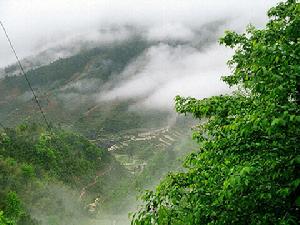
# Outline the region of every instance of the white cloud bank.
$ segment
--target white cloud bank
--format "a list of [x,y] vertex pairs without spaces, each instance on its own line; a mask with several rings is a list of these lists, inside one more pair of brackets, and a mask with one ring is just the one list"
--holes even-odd
[[[136,98],[140,101],[131,108],[172,109],[174,104],[173,100],[175,95],[193,96],[199,98],[207,97],[230,91],[220,80],[220,76],[228,73],[226,63],[231,53],[229,50],[211,43],[203,49],[195,48],[194,42],[202,38],[210,38],[209,32],[212,32],[211,37],[217,38],[225,29],[243,30],[247,24],[251,23],[257,26],[263,26],[266,20],[266,10],[276,4],[277,0],[226,0],[122,0],[30,0],[0,0],[0,19],[4,22],[21,57],[36,53],[46,48],[60,44],[64,45],[81,40],[87,40],[99,42],[109,42],[115,40],[121,40],[130,36],[132,27],[136,27],[138,32],[147,39],[156,41],[173,40],[184,41],[184,45],[173,46],[165,44],[158,44],[145,51],[143,55],[125,69],[112,86],[105,91],[101,91],[96,97],[96,101],[104,101],[116,99],[127,99]],[[13,57],[3,36],[0,31],[0,67],[13,62]],[[201,36],[201,27],[216,21],[224,21],[224,26],[215,31],[210,31],[208,26],[203,32],[206,34]]]
[[180,46],[174,47],[164,44],[160,44],[152,47],[142,56],[129,66],[121,75],[118,81],[114,80],[114,88],[99,94],[98,101],[108,101],[118,99],[142,99],[134,107],[140,109],[146,108],[163,109],[168,109],[172,110],[174,103],[174,97],[179,94],[185,96],[193,96],[199,98],[207,97],[230,91],[224,83],[220,81],[220,75],[224,75],[228,70],[225,63],[231,53],[230,50],[216,46],[212,46],[204,51],[200,51],[194,48],[187,46]]
[[[172,36],[178,38],[190,38],[194,35],[189,29],[198,27],[211,21],[224,19],[229,17],[235,22],[234,27],[241,27],[250,22],[257,24],[261,24],[265,19],[265,12],[270,6],[275,4],[276,0],[226,0],[121,0],[23,0],[0,0],[0,19],[5,25],[11,37],[20,56],[23,57],[39,52],[52,43],[59,43],[78,35],[88,38],[107,39],[109,35],[95,35],[96,30],[112,25],[122,26],[123,25],[131,25],[149,28],[148,32],[150,38],[163,38]],[[1,30],[0,35],[0,67],[8,64],[14,62],[14,59],[3,34]]]

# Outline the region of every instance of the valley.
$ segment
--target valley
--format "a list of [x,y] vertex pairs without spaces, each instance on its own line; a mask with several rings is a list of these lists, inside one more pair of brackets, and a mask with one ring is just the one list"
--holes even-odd
[[[140,37],[136,36],[126,41],[79,51],[79,53],[65,58],[60,58],[50,63],[33,68],[27,67],[27,74],[30,80],[48,119],[51,121],[55,133],[60,130],[81,134],[93,145],[103,150],[111,159],[103,165],[100,169],[96,169],[79,184],[66,182],[62,186],[71,187],[70,199],[63,199],[61,195],[56,196],[58,202],[62,201],[64,209],[68,211],[67,202],[71,201],[78,212],[78,217],[82,217],[86,223],[95,216],[98,222],[108,216],[110,222],[119,217],[128,224],[127,214],[136,207],[135,198],[139,191],[148,188],[153,188],[168,171],[177,169],[181,163],[178,158],[197,148],[190,139],[190,129],[195,122],[190,118],[179,117],[173,112],[167,110],[145,109],[134,108],[143,97],[127,99],[113,99],[106,101],[98,100],[101,93],[117,85],[116,81],[126,68],[140,57],[143,57],[144,52],[156,43],[147,41]],[[23,78],[19,73],[17,67],[13,66],[4,69],[4,76],[0,81],[0,120],[7,129],[14,129],[22,124],[30,127],[30,123],[43,128],[43,120]],[[29,210],[34,218],[46,224],[53,218],[60,218],[60,214],[56,216],[48,209],[39,216],[35,213],[36,209],[34,204]],[[37,204],[44,204],[45,199],[41,197]],[[22,199],[25,203],[30,200]],[[58,203],[52,203],[54,207]],[[122,178],[118,176],[122,174]],[[56,185],[56,181],[52,181]]]
[[28,0],[0,1],[0,225],[233,225],[247,224],[252,225],[300,225],[300,169],[299,139],[300,135],[300,47],[299,42],[300,9],[298,0],[209,1],[205,0],[139,1],[98,0],[94,1]]

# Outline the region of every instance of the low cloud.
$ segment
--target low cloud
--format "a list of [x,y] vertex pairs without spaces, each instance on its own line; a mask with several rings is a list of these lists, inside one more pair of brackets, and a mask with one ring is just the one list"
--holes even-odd
[[156,40],[154,41],[161,40],[178,40],[189,41],[195,38],[195,34],[194,33],[190,28],[180,24],[168,23],[170,24],[163,24],[158,26],[152,27],[148,30],[147,36],[149,40]]
[[[260,26],[266,19],[266,10],[277,2],[276,0],[267,0],[263,1],[259,0],[247,1],[230,0],[226,1],[222,0],[216,0],[212,1],[204,0],[190,0],[186,1],[176,0],[167,0],[163,1],[159,0],[144,1],[138,0],[91,0],[87,1],[83,0],[46,0],[42,1],[38,0],[11,0],[7,1],[3,0],[0,3],[0,20],[4,23],[21,58],[37,53],[54,45],[64,44],[73,40],[98,40],[108,41],[126,36],[126,30],[118,33],[104,29],[112,27],[123,27],[127,25],[143,28],[148,35],[150,39],[178,38],[183,39],[188,39],[193,38],[193,30],[200,27],[209,22],[218,20],[231,19],[233,22],[229,28],[239,29],[250,22]],[[6,66],[10,63],[14,62],[14,58],[5,39],[3,32],[0,32],[0,67]]]
[[[85,89],[92,89],[99,94],[89,96],[97,102],[109,101],[119,99],[123,100],[134,99],[136,103],[130,109],[156,109],[173,110],[174,102],[174,96],[179,95],[203,98],[231,91],[219,78],[229,73],[226,63],[232,53],[230,50],[217,45],[217,38],[227,29],[234,29],[238,31],[243,31],[246,25],[250,23],[261,27],[265,23],[267,9],[276,4],[277,0],[265,0],[244,1],[230,0],[226,1],[220,0],[209,1],[205,0],[191,0],[187,1],[175,0],[154,0],[150,1],[130,0],[119,1],[115,0],[88,0],[67,0],[63,1],[53,0],[40,1],[36,0],[12,0],[8,1],[0,1],[0,18],[6,26],[18,52],[22,57],[39,52],[43,50],[60,46],[72,49],[72,53],[76,52],[74,46],[82,46],[77,43],[91,43],[98,45],[126,40],[136,34],[154,44],[149,48],[133,62],[128,65],[124,71],[109,82],[101,86],[101,91],[97,90],[97,83],[83,81],[70,85],[68,92],[61,97],[66,100],[79,101],[83,96]],[[0,67],[15,61],[4,37],[0,34]],[[62,52],[68,56],[68,49]],[[69,90],[74,89],[74,94]]]
[[119,77],[118,81],[114,80],[114,87],[107,91],[99,93],[98,101],[104,101],[132,99],[139,99],[133,108],[144,109],[158,109],[173,110],[174,101],[173,100],[176,95],[191,96],[202,98],[230,91],[224,83],[220,81],[220,76],[229,72],[225,63],[231,54],[230,50],[214,45],[210,46],[205,50],[201,51],[187,45],[171,46],[167,44],[160,44],[154,46],[149,49],[133,63],[129,65]]

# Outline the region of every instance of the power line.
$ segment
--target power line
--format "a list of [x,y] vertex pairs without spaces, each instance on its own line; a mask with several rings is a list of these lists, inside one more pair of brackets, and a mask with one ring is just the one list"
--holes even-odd
[[10,38],[9,37],[7,32],[2,22],[0,20],[0,24],[3,30],[11,48],[17,61],[20,68],[31,91],[34,97],[34,99],[36,103],[37,104],[39,109],[46,124],[49,129],[50,131],[51,129],[51,128],[50,124],[47,119],[39,101],[36,94],[35,93],[30,82],[24,69],[21,63],[14,47]]

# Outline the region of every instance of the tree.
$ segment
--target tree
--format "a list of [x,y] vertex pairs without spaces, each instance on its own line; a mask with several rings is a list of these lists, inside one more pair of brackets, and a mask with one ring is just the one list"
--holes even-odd
[[3,215],[3,211],[0,211],[0,225],[14,225],[16,224],[12,221],[8,219]]
[[176,97],[176,110],[180,113],[190,113],[197,118],[206,118],[206,122],[199,125],[193,135],[199,144],[199,151],[190,154],[186,159],[184,165],[185,171],[178,173],[170,173],[155,190],[146,192],[142,198],[145,203],[133,217],[132,224],[140,225],[145,224],[173,225],[218,224],[298,224],[299,205],[300,201],[299,194],[299,167],[300,163],[299,148],[300,120],[300,47],[299,43],[300,25],[300,7],[296,0],[289,0],[279,4],[268,11],[269,21],[264,29],[259,30],[250,25],[245,34],[238,34],[234,32],[226,32],[224,37],[220,39],[220,43],[235,49],[235,54],[228,63],[232,70],[232,74],[222,78],[229,86],[238,86],[238,91],[230,95],[215,96],[207,99],[199,100],[192,98]]
[[8,218],[13,222],[17,222],[18,221],[20,217],[23,212],[22,206],[21,205],[21,201],[15,192],[9,192],[7,196],[6,197],[4,213],[4,216]]

